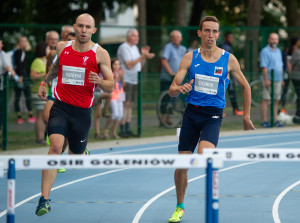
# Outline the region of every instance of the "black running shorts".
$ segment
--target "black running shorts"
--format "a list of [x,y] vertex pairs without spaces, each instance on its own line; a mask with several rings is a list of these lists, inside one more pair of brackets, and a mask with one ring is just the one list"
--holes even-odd
[[186,107],[183,117],[179,140],[178,151],[189,151],[194,152],[197,145],[201,140],[205,140],[210,142],[217,146],[222,119],[223,109],[218,108],[214,107],[196,106],[189,103]]
[[82,108],[67,104],[58,100],[56,100],[51,108],[50,113],[48,124],[48,135],[55,134],[60,134],[64,136],[68,139],[70,149],[72,153],[77,154],[82,154],[86,148],[88,140],[89,132],[91,124],[91,120],[92,108]]

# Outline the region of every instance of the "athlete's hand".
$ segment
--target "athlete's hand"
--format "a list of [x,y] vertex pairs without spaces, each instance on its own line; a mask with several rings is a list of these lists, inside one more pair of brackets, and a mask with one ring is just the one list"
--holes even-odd
[[47,93],[45,85],[41,84],[40,86],[39,84],[38,95],[42,100],[43,100],[47,101]]
[[194,79],[192,79],[189,83],[185,83],[184,85],[179,86],[179,89],[180,93],[185,94],[192,90],[193,89],[192,86],[193,82],[194,84]]
[[249,119],[251,118],[244,118],[246,117],[243,118],[244,130],[255,130],[256,129],[253,124],[251,120]]
[[91,83],[96,84],[100,84],[100,83],[102,79],[101,77],[100,79],[100,77],[97,73],[90,71],[89,76],[88,78]]

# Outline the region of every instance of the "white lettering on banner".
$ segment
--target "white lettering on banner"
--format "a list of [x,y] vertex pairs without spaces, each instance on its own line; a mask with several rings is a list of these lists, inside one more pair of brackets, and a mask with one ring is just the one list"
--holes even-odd
[[8,180],[8,196],[7,198],[8,208],[7,210],[8,214],[14,214],[15,197],[15,180]]

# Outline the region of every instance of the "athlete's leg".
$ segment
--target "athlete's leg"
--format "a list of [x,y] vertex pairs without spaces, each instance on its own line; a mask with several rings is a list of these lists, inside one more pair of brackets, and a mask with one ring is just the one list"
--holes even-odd
[[54,102],[55,101],[49,100],[48,100],[45,105],[43,111],[43,119],[46,124],[48,123],[50,111],[52,106]]
[[[188,182],[188,178],[187,175],[188,169],[177,169],[175,170],[174,179],[176,188],[177,202],[178,203],[183,203],[184,201],[185,192],[187,187]],[[179,154],[192,154],[192,152],[188,151],[179,151]]]
[[[42,181],[41,188],[42,192],[41,196],[44,196],[45,200],[49,198],[49,194],[56,177],[57,171],[58,170],[43,170],[42,173]],[[49,136],[50,144],[50,148],[48,154],[49,155],[60,155],[62,151],[63,143],[64,145],[65,138],[63,135],[57,134],[52,134]]]
[[98,103],[95,107],[94,113],[94,117],[95,131],[95,137],[98,138],[99,138],[100,134],[100,126],[101,110],[101,103]]
[[212,143],[208,141],[204,140],[201,140],[199,144],[198,145],[198,154],[202,154],[203,153],[203,149],[206,148],[216,148],[216,146]]

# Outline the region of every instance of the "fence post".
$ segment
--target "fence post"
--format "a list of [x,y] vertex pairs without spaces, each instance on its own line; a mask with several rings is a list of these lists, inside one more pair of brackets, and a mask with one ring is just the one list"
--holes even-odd
[[3,77],[3,97],[3,105],[2,122],[3,126],[2,127],[2,144],[3,150],[6,150],[7,148],[7,140],[8,132],[7,128],[8,124],[8,86],[8,76],[9,78],[7,71]]
[[271,70],[271,127],[274,127],[274,70]]
[[138,113],[137,111],[138,115],[138,119],[137,122],[138,120],[137,126],[138,136],[141,137],[142,137],[142,73],[140,72],[138,72]]

